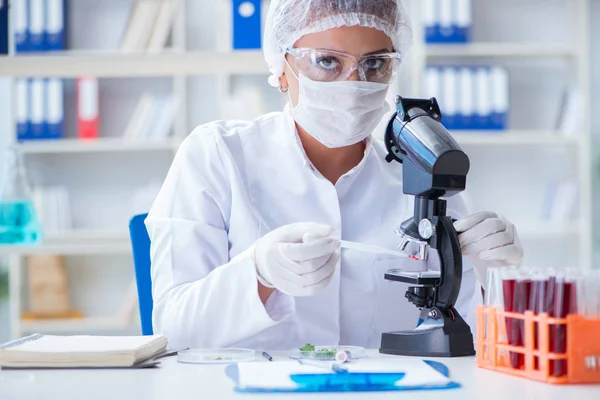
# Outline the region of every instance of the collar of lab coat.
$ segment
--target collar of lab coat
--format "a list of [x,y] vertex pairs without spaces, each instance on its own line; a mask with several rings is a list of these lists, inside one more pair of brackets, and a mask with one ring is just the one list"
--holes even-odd
[[[298,133],[294,119],[291,113],[291,108],[288,102],[285,107],[283,113],[287,121],[289,127],[288,132],[292,133],[291,137],[301,154],[304,166],[310,166],[315,173],[319,173],[310,160],[307,155],[304,148]],[[363,167],[367,159],[370,155],[372,151],[372,136],[368,136],[364,141],[365,145],[364,157],[358,164],[343,176],[350,176],[359,172]]]

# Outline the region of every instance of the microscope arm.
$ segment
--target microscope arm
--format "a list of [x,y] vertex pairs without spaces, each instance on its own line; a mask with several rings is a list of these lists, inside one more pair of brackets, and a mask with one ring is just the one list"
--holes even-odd
[[431,241],[431,247],[437,250],[440,258],[440,263],[441,281],[435,293],[435,297],[434,304],[444,313],[451,309],[454,315],[454,306],[458,297],[462,280],[462,255],[459,241],[453,226],[453,222],[451,218],[447,216],[438,216],[434,218],[434,223],[437,227],[436,234]]

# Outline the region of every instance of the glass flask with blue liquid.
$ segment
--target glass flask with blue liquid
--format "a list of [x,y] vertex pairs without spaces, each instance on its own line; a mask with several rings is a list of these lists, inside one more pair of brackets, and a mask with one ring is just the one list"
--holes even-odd
[[22,155],[16,148],[10,147],[6,149],[0,149],[0,245],[33,245],[42,241],[42,229],[32,199],[31,190],[27,181],[27,176]]

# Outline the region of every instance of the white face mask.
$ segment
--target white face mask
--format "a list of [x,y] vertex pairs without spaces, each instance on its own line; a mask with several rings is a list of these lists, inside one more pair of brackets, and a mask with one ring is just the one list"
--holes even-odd
[[331,148],[338,148],[352,145],[362,141],[369,136],[390,108],[386,100],[389,84],[355,81],[317,82],[300,75],[299,82],[299,97],[297,106],[291,109],[291,113],[297,123],[312,136],[325,146]]

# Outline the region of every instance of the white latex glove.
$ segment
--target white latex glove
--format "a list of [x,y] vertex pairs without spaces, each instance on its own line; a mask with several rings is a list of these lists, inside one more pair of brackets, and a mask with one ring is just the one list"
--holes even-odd
[[458,234],[462,252],[474,265],[476,276],[481,285],[485,284],[486,273],[488,268],[520,265],[523,258],[523,249],[515,227],[511,222],[493,212],[480,212],[453,223]]
[[328,286],[333,276],[340,257],[340,241],[332,236],[333,229],[325,225],[314,223],[296,223],[281,227],[267,234],[256,242],[254,253],[254,259],[257,271],[258,280],[263,286],[277,289],[281,292],[290,296],[298,297],[314,295]]

